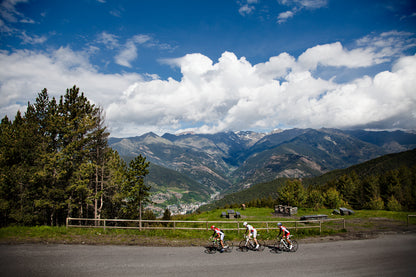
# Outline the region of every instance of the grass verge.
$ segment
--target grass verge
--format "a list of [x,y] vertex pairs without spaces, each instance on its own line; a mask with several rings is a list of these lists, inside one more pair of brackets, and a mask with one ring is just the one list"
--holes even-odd
[[[201,230],[155,230],[115,229],[89,228],[75,228],[40,226],[31,227],[13,226],[0,228],[0,243],[60,243],[69,244],[142,245],[179,246],[202,245],[206,244],[213,231]],[[346,229],[341,228],[340,223],[328,222],[323,224],[323,228],[321,234],[317,228],[311,228],[294,230],[294,226],[289,222],[285,223],[298,240],[305,240],[329,238],[356,238],[358,234],[373,234],[383,232],[416,231],[416,217],[411,218],[409,227],[407,224],[407,217],[408,213],[402,212],[378,211],[363,211],[356,211],[354,215],[344,216],[346,220]],[[331,215],[332,210],[320,210],[316,211],[304,209],[300,209],[296,217],[277,217],[272,214],[272,210],[267,208],[249,208],[240,212],[243,218],[235,219],[225,219],[220,217],[222,211],[227,211],[219,209],[199,214],[177,217],[176,220],[202,221],[221,221],[230,223],[219,223],[217,227],[224,228],[236,227],[236,222],[240,222],[240,226],[243,221],[253,222],[254,227],[260,228],[265,226],[255,225],[255,221],[271,221],[275,222],[284,221],[297,221],[302,215],[319,214],[326,214],[330,218],[343,218],[338,215]],[[266,241],[271,241],[276,238],[278,230],[259,230],[259,237]],[[238,231],[226,231],[226,239],[237,242],[243,238],[244,230]]]

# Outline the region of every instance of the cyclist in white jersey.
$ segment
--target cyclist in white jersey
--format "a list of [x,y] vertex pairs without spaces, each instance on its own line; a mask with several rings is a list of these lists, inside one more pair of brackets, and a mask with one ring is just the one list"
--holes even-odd
[[259,247],[259,245],[257,239],[256,240],[257,234],[257,230],[251,225],[247,224],[247,222],[245,222],[244,221],[243,226],[246,227],[246,234],[245,232],[246,236],[248,231],[248,238],[250,239],[252,235],[253,237],[253,239],[256,244],[256,249],[260,248]]

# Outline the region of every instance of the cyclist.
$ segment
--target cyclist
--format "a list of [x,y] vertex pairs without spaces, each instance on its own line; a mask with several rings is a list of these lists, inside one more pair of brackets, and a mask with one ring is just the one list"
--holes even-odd
[[279,238],[282,233],[282,237],[284,237],[289,246],[289,249],[293,249],[291,248],[293,247],[291,242],[289,238],[290,234],[289,230],[285,227],[280,222],[277,224],[279,227],[279,232],[278,236]]
[[256,244],[256,249],[260,248],[259,247],[259,246],[258,242],[256,238],[257,234],[257,230],[251,225],[249,225],[246,221],[245,223],[244,221],[243,226],[247,228],[246,229],[245,235],[246,235],[248,231],[248,239],[250,239],[252,235],[253,237],[253,239]]
[[224,244],[223,242],[225,234],[224,233],[220,228],[216,228],[213,224],[210,229],[214,231],[214,232],[212,236],[211,237],[211,238],[215,238],[220,240],[221,248],[222,246],[221,252],[224,252]]

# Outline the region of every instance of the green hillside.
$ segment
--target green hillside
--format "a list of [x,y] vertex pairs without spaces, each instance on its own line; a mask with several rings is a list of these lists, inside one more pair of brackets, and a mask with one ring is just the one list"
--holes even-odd
[[306,186],[317,186],[322,185],[330,181],[338,178],[344,175],[348,175],[354,172],[362,179],[369,176],[374,175],[380,175],[386,172],[404,167],[413,168],[416,164],[416,147],[415,149],[399,153],[390,154],[359,164],[343,169],[334,170],[320,176],[312,178],[305,178],[302,183]]
[[227,205],[231,205],[238,204],[247,203],[255,199],[260,199],[265,198],[272,197],[273,199],[277,197],[277,192],[279,188],[283,186],[288,179],[286,178],[279,178],[269,182],[256,184],[249,188],[241,191],[225,195],[224,197],[210,204],[202,206],[198,209],[201,211],[206,211],[214,209],[218,207],[223,207]]
[[[303,179],[302,183],[305,188],[305,192],[308,193],[312,190],[316,190],[319,196],[326,195],[326,190],[331,187],[335,189],[339,199],[338,203],[351,204],[351,206],[361,208],[371,204],[365,203],[372,201],[376,198],[385,203],[385,207],[389,209],[394,209],[386,206],[392,201],[392,196],[398,203],[398,207],[412,210],[416,208],[414,199],[416,199],[416,149],[399,153],[386,155],[345,169],[335,170],[317,177]],[[286,182],[291,179],[285,178],[279,178],[270,182],[261,183],[244,190],[226,195],[221,199],[208,205],[203,206],[198,210],[205,211],[228,205],[238,205],[252,201],[270,198],[276,200],[278,196],[278,190],[285,186]],[[304,198],[314,197],[310,194]]]

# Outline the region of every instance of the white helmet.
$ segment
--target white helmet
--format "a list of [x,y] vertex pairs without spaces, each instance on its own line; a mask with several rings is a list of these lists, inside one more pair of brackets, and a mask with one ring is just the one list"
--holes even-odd
[[244,226],[246,227],[247,226],[247,222],[244,222],[243,225]]

